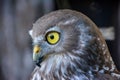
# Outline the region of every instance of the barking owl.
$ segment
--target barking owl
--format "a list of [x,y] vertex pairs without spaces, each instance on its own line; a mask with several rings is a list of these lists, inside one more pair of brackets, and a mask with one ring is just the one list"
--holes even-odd
[[33,28],[29,32],[32,38],[33,42],[33,60],[36,64],[37,65],[34,70],[32,74],[31,80],[120,80],[120,74],[118,70],[117,70],[111,57],[104,39],[103,38],[99,30],[96,26],[88,17],[81,13],[76,11],[66,9],[64,10],[60,10],[52,12],[44,16],[39,19],[33,24]]

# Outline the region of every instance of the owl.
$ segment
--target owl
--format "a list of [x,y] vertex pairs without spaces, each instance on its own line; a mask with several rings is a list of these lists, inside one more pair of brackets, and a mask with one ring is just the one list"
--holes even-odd
[[29,31],[30,36],[31,35],[33,42],[33,60],[36,64],[36,66],[33,72],[30,80],[120,80],[120,73],[117,69],[111,57],[105,41],[96,25],[85,15],[79,12],[72,10],[66,9],[62,9],[64,10],[57,10],[45,15],[39,19],[33,24],[33,28]]

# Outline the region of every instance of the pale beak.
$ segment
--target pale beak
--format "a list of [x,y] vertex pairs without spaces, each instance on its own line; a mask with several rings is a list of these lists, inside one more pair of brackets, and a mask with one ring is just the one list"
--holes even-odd
[[35,45],[33,48],[33,61],[35,61],[39,60],[40,55],[39,57],[40,54],[41,48],[39,45]]

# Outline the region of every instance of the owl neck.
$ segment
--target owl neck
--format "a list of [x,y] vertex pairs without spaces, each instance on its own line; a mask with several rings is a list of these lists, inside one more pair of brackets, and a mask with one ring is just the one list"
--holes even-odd
[[[51,55],[47,57],[47,59],[42,62],[41,65],[40,71],[41,73],[49,76],[50,75],[59,79],[61,79],[60,75],[61,76],[65,78],[63,79],[67,79],[69,75],[69,77],[71,78],[70,76],[77,75],[80,77],[81,76],[82,78],[87,80],[88,77],[92,77],[92,75],[89,69],[89,67],[83,59],[79,59],[81,58],[78,56],[72,55],[71,53],[67,53],[65,54]],[[89,75],[90,72],[90,76],[86,76]],[[73,79],[75,79],[74,76]],[[85,77],[82,77],[83,76]]]
[[[39,69],[40,73],[46,75],[46,77],[52,76],[53,78],[57,78],[58,80],[62,78],[61,77],[65,79],[67,79],[69,75],[70,79],[72,77],[70,76],[77,75],[80,77],[80,76],[84,76],[85,77],[81,77],[83,78],[87,80],[87,79],[91,79],[95,77],[94,71],[95,72],[97,72],[104,73],[96,70],[99,69],[100,65],[99,67],[100,64],[98,64],[94,63],[94,65],[89,61],[88,60],[88,59],[83,58],[90,55],[85,55],[83,56],[75,54],[73,54],[68,52],[65,54],[59,54],[57,55],[55,54],[47,56],[45,60],[41,63],[41,68]],[[119,72],[118,74],[115,73],[113,73],[116,75],[120,76]],[[101,71],[105,70],[101,68]],[[73,79],[75,79],[74,76]]]

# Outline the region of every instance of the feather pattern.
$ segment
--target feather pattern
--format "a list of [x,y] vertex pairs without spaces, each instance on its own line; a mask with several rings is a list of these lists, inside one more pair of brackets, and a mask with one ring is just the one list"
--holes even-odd
[[[96,26],[89,18],[82,14],[82,13],[70,10],[58,10],[60,11],[56,11],[44,16],[41,18],[35,23],[33,27],[32,34],[33,40],[35,40],[43,49],[40,54],[44,53],[44,58],[42,62],[38,64],[41,64],[41,67],[36,66],[32,74],[31,80],[119,80],[120,78],[120,74],[115,65],[111,57],[108,49],[104,39],[103,38],[100,32]],[[61,33],[61,37],[62,39],[55,45],[50,45],[48,44],[44,41],[39,41],[38,39],[40,35],[45,36],[46,31],[52,31],[50,30],[55,30],[60,32]],[[44,40],[44,37],[43,39],[40,40]]]

